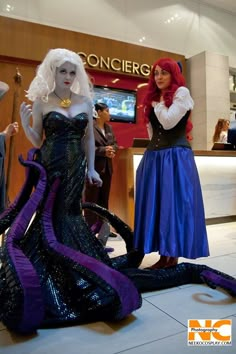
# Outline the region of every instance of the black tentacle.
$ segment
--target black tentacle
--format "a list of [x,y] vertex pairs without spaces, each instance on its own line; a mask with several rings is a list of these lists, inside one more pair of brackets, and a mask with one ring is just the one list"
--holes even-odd
[[141,263],[145,255],[138,250],[134,248],[133,243],[133,232],[129,226],[117,216],[106,209],[94,203],[89,203],[87,202],[82,204],[82,208],[84,209],[86,208],[91,210],[96,213],[110,223],[123,239],[125,241],[127,252],[127,254],[112,258],[112,264],[114,268],[118,269],[122,269],[130,267],[138,267]]
[[137,288],[142,292],[149,291],[153,291],[165,289],[178,286],[192,283],[199,284],[204,283],[212,288],[219,287],[226,291],[232,296],[236,296],[236,279],[224,273],[217,270],[204,265],[188,263],[181,263],[175,266],[163,269],[134,269],[136,268],[122,270],[123,274],[124,273],[133,280]]
[[124,240],[126,245],[127,252],[133,250],[133,232],[130,227],[117,216],[106,209],[94,203],[84,202],[86,203],[82,203],[82,208],[85,209],[89,209],[97,214],[109,222],[111,225],[120,235]]

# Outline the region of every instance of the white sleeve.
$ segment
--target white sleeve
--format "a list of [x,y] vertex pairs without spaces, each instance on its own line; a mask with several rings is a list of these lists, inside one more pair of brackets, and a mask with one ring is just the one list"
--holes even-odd
[[185,87],[179,87],[176,92],[174,96],[172,105],[168,108],[165,106],[164,102],[157,103],[154,108],[154,110],[155,114],[165,130],[167,130],[171,129],[178,124],[178,123],[181,119],[186,113],[187,111],[192,109],[194,104],[193,99],[191,98],[189,90]]

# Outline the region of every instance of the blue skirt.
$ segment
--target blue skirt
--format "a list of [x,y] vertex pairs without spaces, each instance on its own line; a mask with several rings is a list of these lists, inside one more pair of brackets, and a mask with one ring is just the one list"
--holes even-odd
[[192,259],[209,256],[209,250],[206,230],[204,210],[202,195],[199,178],[192,150],[184,147],[175,147],[159,150],[146,150],[137,170],[136,177],[135,220],[134,235],[135,247],[145,253],[150,253],[158,250],[161,255],[176,257],[183,257]]

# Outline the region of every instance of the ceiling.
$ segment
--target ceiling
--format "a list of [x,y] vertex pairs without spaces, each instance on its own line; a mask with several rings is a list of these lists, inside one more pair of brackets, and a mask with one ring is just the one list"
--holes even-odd
[[236,14],[236,0],[199,0],[203,3],[205,3],[211,5],[211,6],[219,8],[224,10],[230,13],[235,14]]
[[229,56],[230,67],[236,67],[236,28],[235,24],[236,16],[236,0],[109,0],[60,0],[60,7],[57,0],[0,0],[0,15],[7,16],[19,19],[97,36],[125,42],[137,45],[164,50],[171,53],[179,53],[189,58],[206,50],[210,52]]

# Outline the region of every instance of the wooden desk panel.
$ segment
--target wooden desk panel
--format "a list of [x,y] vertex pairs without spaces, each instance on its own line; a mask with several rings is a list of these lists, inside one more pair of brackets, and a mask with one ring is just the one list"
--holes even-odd
[[[236,214],[236,151],[194,151],[197,166],[201,183],[205,210],[206,219],[210,219],[235,216]],[[116,214],[132,228],[134,224],[134,196],[136,168],[145,150],[142,148],[131,148],[119,150],[114,161],[114,171],[111,190],[109,206],[110,210]]]

